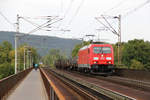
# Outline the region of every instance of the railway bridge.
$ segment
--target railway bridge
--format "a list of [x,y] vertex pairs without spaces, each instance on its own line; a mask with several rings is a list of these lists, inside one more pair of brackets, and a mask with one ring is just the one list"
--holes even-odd
[[36,70],[32,68],[31,68],[10,76],[1,80],[0,81],[0,99],[3,100],[149,100],[150,96],[150,82],[131,79],[118,77],[111,76],[107,77],[98,76],[90,75],[83,75],[83,73],[80,73],[61,70],[56,69],[52,69],[45,67]]

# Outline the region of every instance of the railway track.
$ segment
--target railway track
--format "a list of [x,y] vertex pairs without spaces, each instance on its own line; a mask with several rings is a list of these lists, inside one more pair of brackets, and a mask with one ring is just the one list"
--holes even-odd
[[95,78],[99,78],[98,79],[110,82],[114,83],[119,84],[130,87],[131,88],[133,88],[139,90],[150,92],[150,82],[145,82],[138,80],[134,80],[132,79],[119,77],[115,76],[103,77],[99,76],[95,76]]
[[[72,71],[70,72],[62,70],[57,70],[55,71],[59,71],[57,72],[65,75],[68,74],[68,77],[72,77],[70,76],[76,77],[75,80],[76,81],[78,81],[86,85],[89,85],[89,88],[92,88],[100,92],[101,93],[105,92],[103,93],[106,95],[110,95],[108,96],[113,97],[113,95],[111,95],[107,92],[110,91],[115,94],[116,93],[126,97],[129,97],[130,99],[143,100],[149,100],[150,96],[149,91],[149,82],[145,82],[134,80],[133,80],[125,78],[116,77],[112,76],[108,77],[96,76],[92,75],[92,76],[88,74],[78,73],[72,72]],[[119,96],[117,95],[115,95],[113,99],[118,100],[128,100],[126,99],[120,98],[118,99]],[[99,89],[105,89],[109,91],[99,91]],[[134,81],[135,83],[136,81],[137,87],[136,84],[134,87]],[[129,81],[130,80],[130,82],[126,82],[124,81]],[[137,83],[137,82],[139,82],[141,83]],[[111,81],[112,80],[114,81]],[[128,85],[129,84],[131,85]],[[143,84],[145,85],[142,85]]]
[[119,84],[120,86],[120,84],[125,86],[139,90],[150,92],[150,82],[146,82],[139,80],[137,80],[126,78],[115,76],[107,76],[109,77],[98,76],[94,74],[88,74],[77,72],[74,73],[78,73],[82,75],[94,78],[102,80],[109,82],[116,83],[114,84]]
[[[82,86],[79,88],[83,88],[82,89],[87,91],[95,97],[98,98],[98,97],[102,97],[104,96],[109,98],[108,100],[110,99],[111,100],[137,100],[133,98],[126,95],[122,94],[118,92],[116,92],[112,90],[99,86],[96,84],[89,82],[88,82],[84,80],[82,80],[72,76],[73,75],[66,74],[63,72],[57,70],[47,69],[45,69],[52,72],[56,74],[54,75],[58,75],[59,77],[63,77],[65,79],[69,80],[69,84],[70,83],[74,82],[72,83],[76,84],[77,87]],[[100,98],[98,99],[107,100],[105,97],[105,99]]]
[[[113,100],[113,99],[106,96],[102,94],[98,93],[98,92],[93,90],[78,83],[73,81],[73,80],[67,78],[56,72],[46,68],[41,68],[45,71],[43,72],[49,77],[47,78],[53,79],[53,81],[57,82],[57,86],[62,88],[60,89],[65,91],[62,91],[66,93],[64,94],[65,96],[65,100]],[[70,97],[68,98],[66,98],[69,94]]]

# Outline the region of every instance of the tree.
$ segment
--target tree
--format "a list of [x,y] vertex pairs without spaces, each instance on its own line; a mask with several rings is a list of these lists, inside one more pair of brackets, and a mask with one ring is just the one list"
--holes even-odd
[[150,65],[148,64],[150,61],[150,42],[144,42],[144,40],[139,40],[135,39],[133,40],[127,41],[129,42],[125,44],[124,47],[122,54],[122,59],[123,63],[129,67],[130,67],[133,62],[132,60],[134,59],[135,60],[143,64],[145,69],[146,68],[148,67],[145,65]]
[[14,69],[9,63],[5,62],[6,63],[0,64],[0,79],[8,76],[13,74],[14,73]]
[[1,44],[0,49],[0,62],[1,64],[5,62],[11,62],[11,59],[9,59],[9,53],[12,49],[12,46],[9,42],[5,41]]
[[[30,66],[29,65],[29,60],[29,59],[33,59],[34,64],[35,63],[38,63],[39,61],[39,56],[36,49],[33,47],[29,46],[25,44],[21,45],[20,45],[18,49],[18,60],[19,58],[18,63],[18,68],[21,72],[24,68],[24,49],[26,52],[25,53],[27,56],[27,52],[30,51],[30,56],[31,54],[32,58],[29,58],[29,54],[27,59],[26,57],[26,64],[27,62],[26,66],[27,64],[28,66],[25,67],[32,67]],[[13,52],[12,51],[12,53],[13,53]]]
[[47,55],[43,57],[43,59],[42,60],[45,65],[49,66],[54,67],[54,64],[57,59],[66,59],[66,56],[64,52],[63,54],[60,50],[56,49],[51,49]]
[[[6,41],[5,41],[1,44],[0,45],[0,79],[8,76],[12,74],[14,74],[15,58],[15,52],[13,48],[12,47],[11,43],[10,43]],[[24,59],[24,46],[26,46],[28,45],[21,45],[18,49],[18,67],[19,71],[22,71],[24,66],[23,67]],[[39,57],[35,48],[27,46],[29,47],[29,48],[32,53],[32,56],[35,62],[39,61],[37,60]]]
[[86,45],[89,45],[90,43],[90,41],[86,42],[85,40],[83,43],[77,44],[74,48],[72,52],[72,57],[76,57],[78,53],[78,52],[80,49],[81,48]]
[[139,70],[144,69],[144,66],[141,62],[134,59],[132,61],[131,59],[131,64],[130,68],[133,69],[138,69]]
[[12,50],[12,46],[9,42],[5,41],[1,43],[3,44],[0,45],[0,79],[8,76],[14,73],[13,66],[12,68],[11,63],[12,59],[11,59],[9,54]]

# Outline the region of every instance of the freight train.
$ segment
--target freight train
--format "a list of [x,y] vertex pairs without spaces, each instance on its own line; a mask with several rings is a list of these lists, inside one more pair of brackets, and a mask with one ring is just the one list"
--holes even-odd
[[64,60],[60,59],[55,62],[56,69],[57,68],[64,69],[68,69],[80,71],[84,72],[97,73],[104,74],[113,73],[114,71],[114,56],[113,47],[109,44],[92,44],[85,46],[80,49],[78,53],[78,57],[71,59]]

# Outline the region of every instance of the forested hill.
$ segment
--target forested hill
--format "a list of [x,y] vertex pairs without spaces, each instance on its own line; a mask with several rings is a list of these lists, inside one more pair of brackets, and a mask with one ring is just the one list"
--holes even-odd
[[[75,45],[81,42],[80,40],[72,39],[68,39],[55,37],[45,36],[31,35],[27,35],[29,36],[26,36],[19,38],[18,46],[19,45],[26,43],[29,44],[29,45],[34,47],[38,49],[38,53],[39,52],[41,56],[45,55],[49,50],[53,48],[57,49],[61,49],[63,51],[68,55],[70,55],[71,52]],[[0,43],[4,41],[8,41],[8,42],[12,43],[12,44],[14,48],[14,40],[15,32],[10,32],[0,31]]]

